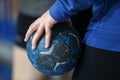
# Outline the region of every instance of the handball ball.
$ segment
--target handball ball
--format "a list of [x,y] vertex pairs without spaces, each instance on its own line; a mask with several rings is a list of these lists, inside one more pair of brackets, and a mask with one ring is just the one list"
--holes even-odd
[[75,67],[78,60],[80,56],[81,40],[79,37],[78,33],[77,32],[72,26],[73,25],[70,25],[66,23],[57,23],[52,29],[52,33],[50,46],[49,48],[45,48],[45,36],[43,35],[38,42],[36,49],[32,49],[31,46],[32,46],[31,42],[32,44],[32,39],[34,35],[34,34],[31,36],[27,43],[26,49],[27,47],[27,52],[28,58],[34,67],[39,71],[49,75],[60,75],[68,72],[74,68]]

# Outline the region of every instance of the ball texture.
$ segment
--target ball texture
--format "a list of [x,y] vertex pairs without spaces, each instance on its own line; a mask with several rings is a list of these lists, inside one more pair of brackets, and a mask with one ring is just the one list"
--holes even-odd
[[27,47],[26,45],[27,50],[27,54],[30,61],[35,68],[39,71],[49,75],[58,75],[63,74],[73,69],[76,65],[78,58],[79,60],[80,55],[81,41],[77,32],[72,26],[65,23],[59,23],[53,26],[52,31],[51,44],[49,48],[45,48],[45,36],[43,35],[38,42],[38,44],[36,48],[37,49],[32,49],[31,46],[32,46],[31,42],[32,44],[32,39],[34,35],[34,34],[31,36],[27,43]]

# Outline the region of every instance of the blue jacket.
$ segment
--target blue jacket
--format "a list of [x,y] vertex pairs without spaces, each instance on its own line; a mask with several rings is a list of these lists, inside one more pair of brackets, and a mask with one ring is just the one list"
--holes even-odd
[[78,10],[82,10],[92,6],[93,17],[92,18],[89,25],[87,30],[88,30],[84,39],[86,45],[87,45],[98,48],[108,50],[120,52],[120,0],[56,0],[55,4],[49,9],[50,14],[56,21],[61,22],[67,20],[71,15],[76,14]]

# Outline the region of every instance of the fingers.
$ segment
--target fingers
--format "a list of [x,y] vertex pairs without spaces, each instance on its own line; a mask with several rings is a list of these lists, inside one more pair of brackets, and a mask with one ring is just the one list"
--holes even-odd
[[[43,26],[43,25],[40,25],[38,26],[38,24],[34,24],[34,25],[30,26],[30,28],[28,30],[26,34],[25,40],[27,41],[34,31],[35,33],[32,40],[32,49],[35,49],[37,45],[37,43],[40,37],[42,36],[45,30],[45,48],[48,48],[50,46],[50,38],[51,38],[51,28],[49,27],[50,25],[45,25]],[[36,27],[35,26],[36,26]],[[37,30],[37,31],[36,31]],[[36,32],[35,31],[36,31]]]
[[[50,25],[41,25],[41,24],[39,24],[37,22],[32,24],[32,23],[27,32],[24,41],[27,42],[30,36],[33,34],[34,32],[36,33],[34,35],[32,40],[32,49],[35,49],[37,45],[37,42],[38,42],[39,38],[42,36],[45,30],[45,48],[48,48],[50,46],[50,38],[51,38],[51,28],[49,27]],[[36,31],[36,32],[35,32]]]
[[32,42],[32,49],[35,49],[37,45],[37,43],[40,37],[43,35],[44,31],[44,27],[39,26],[38,30],[36,31],[33,37]]
[[51,34],[51,29],[49,27],[45,27],[45,39],[46,37],[45,42],[45,48],[48,48],[50,46]]
[[28,30],[25,36],[25,37],[24,41],[27,42],[29,38],[33,33],[34,32],[36,31],[39,24],[38,23],[35,23],[31,24],[31,25]]
[[32,49],[35,49],[37,45],[37,43],[40,37],[43,35],[43,34],[45,30],[45,48],[48,48],[50,45],[51,34],[51,30],[48,26],[44,27],[45,26],[39,26],[38,30],[36,31],[32,41]]
[[46,11],[42,16],[35,21],[33,23],[28,30],[25,37],[24,41],[27,42],[30,36],[35,32],[35,33],[33,37],[32,44],[32,49],[35,49],[38,41],[43,34],[45,30],[45,39],[46,37],[45,42],[45,48],[48,48],[50,45],[51,31],[51,29],[56,22],[57,24],[57,21],[56,21],[50,16],[49,11]]

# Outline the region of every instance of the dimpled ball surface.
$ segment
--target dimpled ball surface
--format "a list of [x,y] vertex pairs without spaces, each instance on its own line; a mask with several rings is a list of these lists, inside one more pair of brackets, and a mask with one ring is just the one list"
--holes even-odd
[[30,61],[35,68],[39,71],[49,75],[58,75],[63,74],[71,70],[75,67],[77,61],[80,56],[80,49],[81,45],[79,36],[75,29],[70,25],[63,23],[58,23],[60,24],[56,24],[52,29],[52,31],[51,44],[49,48],[45,48],[45,38],[44,34],[38,42],[38,44],[36,48],[36,49],[33,50],[31,47],[32,45],[31,46],[32,41],[33,35],[32,35],[27,43],[27,54]]

